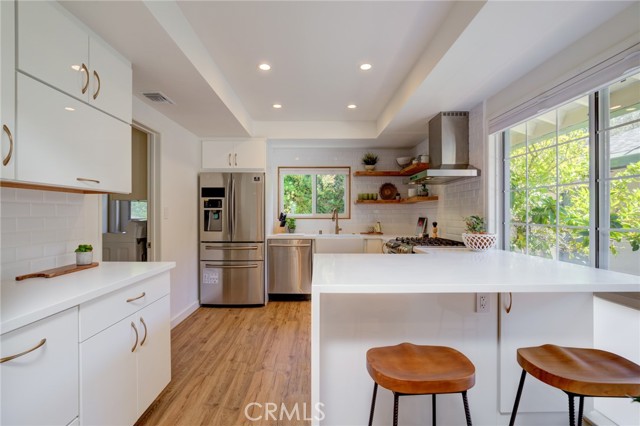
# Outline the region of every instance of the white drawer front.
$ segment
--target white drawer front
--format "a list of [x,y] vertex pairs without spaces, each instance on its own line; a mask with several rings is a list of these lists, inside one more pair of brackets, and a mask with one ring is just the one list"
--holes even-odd
[[0,357],[4,358],[24,352],[37,346],[42,340],[46,339],[44,344],[31,352],[0,364],[1,388],[1,425],[67,425],[78,416],[78,311],[75,307],[2,335],[0,339]]
[[89,302],[80,305],[80,342],[84,341],[90,337],[164,296],[170,293],[170,284],[169,271],[149,278]]

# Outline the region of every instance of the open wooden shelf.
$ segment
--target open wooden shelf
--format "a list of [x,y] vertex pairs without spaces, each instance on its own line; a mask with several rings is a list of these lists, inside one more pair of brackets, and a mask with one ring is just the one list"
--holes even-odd
[[434,201],[438,201],[438,196],[416,196],[412,197],[398,200],[380,200],[382,199],[374,200],[355,200],[354,203],[357,204],[411,204],[423,202]]
[[398,171],[355,171],[354,176],[372,177],[379,176],[387,176],[391,177],[396,176],[410,176],[425,170],[429,168],[429,163],[418,163],[416,164],[412,164]]

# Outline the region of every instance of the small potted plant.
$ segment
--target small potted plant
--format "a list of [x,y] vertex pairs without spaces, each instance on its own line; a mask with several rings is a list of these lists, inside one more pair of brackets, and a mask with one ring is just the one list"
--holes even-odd
[[76,257],[76,265],[90,265],[93,260],[93,255],[92,251],[93,249],[92,245],[88,244],[81,244],[75,249]]
[[475,251],[483,251],[494,247],[497,239],[495,234],[486,233],[486,225],[483,217],[475,215],[464,218],[467,232],[462,234],[462,238],[465,245],[468,248]]
[[369,171],[373,171],[378,161],[378,157],[375,153],[367,152],[362,158],[362,163],[364,164],[365,170]]
[[286,221],[286,227],[289,233],[294,233],[296,228],[296,219],[294,218],[287,218]]

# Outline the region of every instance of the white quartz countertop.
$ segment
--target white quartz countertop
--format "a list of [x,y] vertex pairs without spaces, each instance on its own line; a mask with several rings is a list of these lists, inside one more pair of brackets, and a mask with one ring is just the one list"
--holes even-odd
[[0,295],[0,333],[5,333],[69,308],[122,288],[133,283],[169,270],[175,267],[175,262],[101,262],[98,267],[84,270],[53,278],[33,278],[20,281],[10,280],[1,282]]
[[477,252],[466,249],[439,249],[426,249],[424,254],[405,255],[377,254],[314,254],[312,294],[329,293],[454,293],[479,292],[640,292],[640,276],[593,268],[500,250]]

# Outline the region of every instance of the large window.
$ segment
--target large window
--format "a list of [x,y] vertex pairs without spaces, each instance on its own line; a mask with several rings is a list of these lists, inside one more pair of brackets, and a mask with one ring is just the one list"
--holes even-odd
[[322,168],[290,168],[280,167],[279,172],[279,211],[286,213],[289,217],[300,218],[330,218],[335,208],[341,218],[349,218],[350,167]]
[[640,274],[640,154],[640,73],[540,115],[503,132],[505,160],[505,245],[508,250],[570,262],[590,265]]

